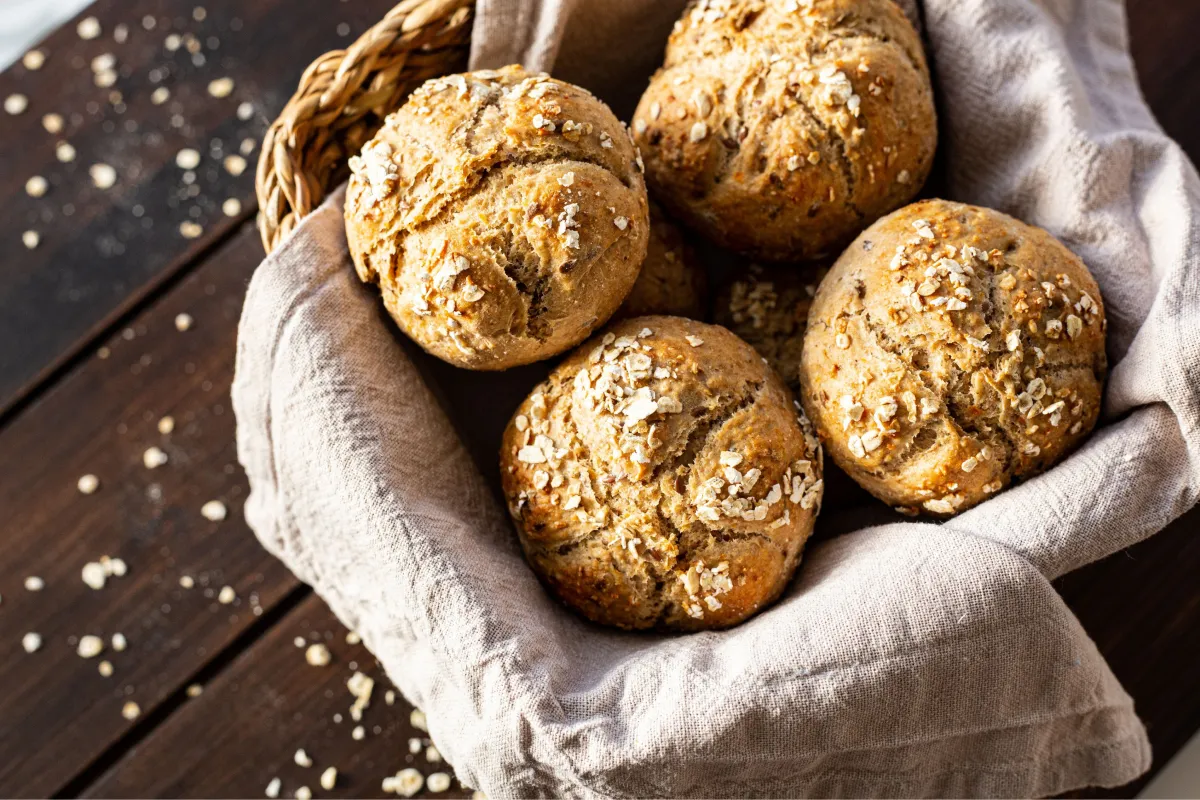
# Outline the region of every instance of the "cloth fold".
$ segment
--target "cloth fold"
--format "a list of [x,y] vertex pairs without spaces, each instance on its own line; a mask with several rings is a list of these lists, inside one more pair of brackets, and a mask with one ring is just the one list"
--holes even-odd
[[[1100,283],[1109,313],[1111,374],[1102,429],[1064,463],[942,525],[908,522],[858,527],[810,546],[794,584],[776,606],[732,630],[671,637],[619,633],[588,624],[552,601],[526,567],[495,491],[493,463],[476,464],[469,453],[495,451],[503,423],[540,368],[482,377],[434,363],[394,331],[374,293],[359,284],[347,255],[339,191],[303,222],[254,274],[243,311],[233,394],[240,459],[252,483],[245,516],[265,546],[318,591],[347,625],[358,631],[409,700],[426,711],[432,737],[465,782],[495,796],[1039,796],[1128,782],[1149,768],[1149,744],[1129,698],[1049,580],[1149,536],[1196,502],[1200,486],[1200,394],[1188,376],[1200,370],[1200,179],[1180,149],[1161,133],[1140,97],[1127,48],[1123,7],[1115,0],[924,0],[921,17],[934,69],[941,121],[945,193],[954,199],[995,207],[1050,230],[1085,259]],[[520,61],[590,87],[622,112],[632,108],[683,4],[677,0],[478,0],[472,67]],[[826,508],[817,527],[842,530],[836,508]]]

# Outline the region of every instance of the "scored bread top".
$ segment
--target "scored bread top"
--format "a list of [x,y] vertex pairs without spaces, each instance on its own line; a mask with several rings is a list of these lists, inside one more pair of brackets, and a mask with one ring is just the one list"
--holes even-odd
[[1047,232],[992,210],[941,200],[912,204],[879,221],[860,236],[831,269],[813,300],[801,366],[802,400],[832,458],[875,496],[906,510],[946,516],[972,506],[1017,478],[1036,474],[1056,462],[1088,434],[1098,417],[1106,366],[1104,309],[1098,286],[1082,261]]
[[835,254],[865,225],[910,199],[921,188],[931,166],[937,138],[936,119],[928,70],[917,33],[892,0],[703,0],[690,4],[668,42],[665,64],[653,78],[635,113],[633,127],[654,190],[673,212],[723,245],[771,261],[812,260]]
[[612,314],[635,281],[648,238],[647,197],[637,154],[624,127],[604,104],[579,87],[514,67],[438,78],[421,86],[352,161],[346,208],[348,241],[360,278],[379,285],[389,312],[404,331],[431,353],[458,365],[479,369],[499,369],[545,358],[575,345]]
[[776,597],[790,578],[817,514],[823,486],[819,443],[787,389],[751,348],[723,328],[674,317],[645,317],[621,322],[571,355],[518,409],[504,435],[501,454],[501,481],[527,556],[534,569],[559,596],[593,620],[629,628],[661,627],[683,629],[723,626],[742,620]]

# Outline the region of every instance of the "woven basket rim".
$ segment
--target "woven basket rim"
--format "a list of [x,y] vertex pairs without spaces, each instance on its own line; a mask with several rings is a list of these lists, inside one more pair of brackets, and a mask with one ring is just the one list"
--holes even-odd
[[345,174],[347,157],[358,152],[390,112],[421,82],[464,69],[469,47],[475,0],[403,0],[345,50],[332,50],[316,58],[305,70],[294,93],[264,135],[256,172],[256,191],[259,207],[258,226],[266,252],[272,251],[303,217],[312,212]]

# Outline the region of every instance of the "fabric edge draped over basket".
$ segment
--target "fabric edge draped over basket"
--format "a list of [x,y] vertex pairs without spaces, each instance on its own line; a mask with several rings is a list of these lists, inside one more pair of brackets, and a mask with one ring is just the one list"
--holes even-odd
[[[368,291],[358,284],[346,254],[339,192],[308,218],[259,268],[249,288],[239,339],[234,397],[241,460],[252,482],[246,517],[265,545],[319,592],[347,625],[358,631],[408,698],[427,712],[432,736],[465,782],[496,796],[800,795],[1033,796],[1130,781],[1149,767],[1149,744],[1130,700],[1048,580],[1151,535],[1195,502],[1200,481],[1200,399],[1186,376],[1200,367],[1200,180],[1180,149],[1159,131],[1138,93],[1117,0],[926,0],[924,19],[937,85],[950,197],[995,207],[1047,228],[1083,257],[1099,279],[1109,309],[1111,373],[1105,425],[1078,453],[1048,473],[940,526],[908,522],[863,530],[812,547],[793,587],[776,607],[732,631],[663,638],[624,635],[585,624],[551,602],[522,562],[508,520]],[[484,0],[478,5],[472,66],[520,61],[584,83],[600,92],[640,90],[646,69],[618,58],[626,38],[661,42],[681,3]],[[626,23],[651,6],[655,23],[631,30]],[[603,35],[626,30],[619,47]]]

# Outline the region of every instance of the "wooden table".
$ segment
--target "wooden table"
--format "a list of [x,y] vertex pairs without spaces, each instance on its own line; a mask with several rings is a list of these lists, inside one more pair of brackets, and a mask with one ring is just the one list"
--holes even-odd
[[[252,223],[254,146],[314,56],[350,42],[386,11],[392,0],[202,0],[204,8],[176,0],[103,0],[39,45],[47,57],[39,70],[17,64],[0,76],[0,98],[18,92],[30,98],[26,112],[3,118],[0,189],[0,499],[5,531],[0,586],[0,796],[258,796],[278,776],[284,798],[306,785],[317,795],[380,795],[382,778],[411,765],[426,774],[450,768],[432,760],[403,700],[386,703],[387,679],[361,644],[352,644],[323,603],[259,547],[239,514],[248,487],[236,462],[229,396],[237,321],[246,282],[263,253]],[[1128,690],[1150,730],[1159,767],[1200,727],[1200,593],[1197,587],[1200,513],[1194,511],[1156,538],[1060,580],[1060,587]],[[1200,88],[1200,5],[1172,0],[1131,2],[1133,44],[1147,97],[1165,126],[1195,158],[1200,156],[1200,116],[1193,101]],[[358,669],[379,681],[356,740],[346,680]],[[122,559],[129,569],[97,591],[80,580],[83,566],[104,556]],[[84,634],[104,637],[106,652],[86,660],[75,652]],[[334,657],[328,666],[310,666],[302,646],[325,642]],[[340,770],[335,790],[322,791],[317,778],[328,765]],[[229,509],[225,520],[209,520],[200,511],[212,499]],[[48,179],[47,192],[31,197],[25,182],[36,174]],[[100,35],[82,39],[76,24],[94,15]],[[88,473],[99,478],[99,490],[82,495],[76,481]],[[27,655],[22,639],[29,631],[41,634],[41,649]],[[167,463],[148,469],[144,454],[155,446]],[[44,114],[63,117],[59,133],[44,130]],[[311,768],[293,763],[298,747],[312,755]],[[45,581],[41,592],[24,588],[30,575]],[[123,633],[129,646],[117,652],[109,637]],[[41,238],[32,250],[21,241],[29,229]],[[189,166],[185,147],[198,151],[199,165]],[[455,781],[447,797],[471,794]],[[233,78],[228,95],[213,80]]]

